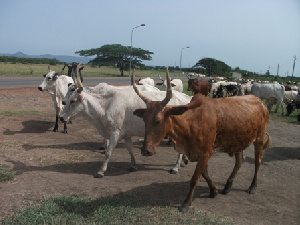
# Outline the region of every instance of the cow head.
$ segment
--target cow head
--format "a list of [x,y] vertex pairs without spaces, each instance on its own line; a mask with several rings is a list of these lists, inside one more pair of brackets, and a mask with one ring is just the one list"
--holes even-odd
[[[133,114],[139,117],[143,118],[145,125],[145,138],[143,146],[141,151],[142,155],[146,156],[150,156],[155,154],[155,150],[157,146],[166,136],[170,128],[170,124],[169,115],[179,115],[186,111],[186,109],[182,109],[185,107],[174,107],[166,106],[172,97],[172,93],[169,74],[168,70],[167,68],[166,77],[167,89],[166,93],[166,97],[161,101],[151,101],[148,97],[144,95],[140,92],[135,84],[133,84],[133,88],[138,95],[146,104],[147,108],[145,109],[139,109],[135,110]],[[134,79],[134,73],[133,71],[132,79]]]
[[189,77],[188,82],[187,92],[188,91],[193,91],[198,84],[198,79],[190,79]]
[[83,105],[82,102],[84,97],[83,96],[82,89],[83,91],[83,86],[79,77],[81,78],[79,74],[83,67],[82,63],[81,63],[76,66],[76,69],[72,71],[72,76],[74,80],[75,86],[74,85],[70,85],[66,96],[63,101],[63,103],[65,106],[63,110],[60,115],[60,120],[63,122],[68,120],[72,117],[79,114],[83,109]]
[[57,79],[60,74],[55,72],[56,71],[52,71],[48,65],[48,73],[44,75],[43,74],[44,78],[44,79],[41,85],[38,86],[38,89],[41,91],[45,91],[53,89],[55,85],[55,83]]

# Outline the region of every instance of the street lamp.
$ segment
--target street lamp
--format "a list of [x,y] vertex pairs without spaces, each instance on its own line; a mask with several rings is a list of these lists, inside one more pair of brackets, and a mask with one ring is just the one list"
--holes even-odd
[[141,24],[141,25],[134,27],[131,32],[131,42],[130,55],[130,59],[129,72],[129,76],[131,76],[131,68],[132,54],[132,38],[134,29],[139,28],[137,27],[145,26],[145,24]]
[[180,72],[181,70],[181,65],[182,57],[182,53],[183,49],[188,48],[190,47],[188,46],[186,47],[185,47],[181,49],[180,60]]

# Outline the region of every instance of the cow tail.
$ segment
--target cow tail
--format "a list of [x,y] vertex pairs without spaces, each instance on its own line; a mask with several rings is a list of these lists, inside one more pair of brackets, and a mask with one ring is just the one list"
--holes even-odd
[[271,137],[266,131],[266,134],[268,138],[263,147],[263,150],[265,150],[269,148],[270,148],[271,144]]

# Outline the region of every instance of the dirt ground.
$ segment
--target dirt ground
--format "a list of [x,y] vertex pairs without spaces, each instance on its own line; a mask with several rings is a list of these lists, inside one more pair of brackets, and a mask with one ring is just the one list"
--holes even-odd
[[[183,202],[188,192],[190,179],[195,168],[195,163],[190,163],[181,169],[177,175],[168,174],[168,170],[174,165],[178,155],[171,146],[166,146],[165,142],[159,146],[155,155],[151,157],[143,157],[140,153],[141,142],[134,138],[135,154],[138,165],[138,170],[132,173],[128,171],[130,164],[130,158],[122,140],[112,154],[105,177],[101,179],[95,179],[92,175],[99,170],[104,157],[98,150],[102,139],[98,134],[95,128],[87,121],[77,120],[68,126],[69,134],[62,134],[62,124],[57,133],[52,132],[55,118],[52,100],[47,92],[42,93],[36,88],[19,88],[17,89],[0,89],[0,111],[7,110],[33,110],[41,112],[36,115],[15,115],[10,116],[0,115],[0,164],[9,165],[17,174],[14,180],[0,184],[0,219],[6,218],[15,212],[48,197],[61,195],[97,198],[103,196],[109,196],[121,194],[133,194],[158,199],[165,199],[172,206],[176,207]],[[300,218],[300,139],[300,125],[288,123],[271,119],[269,124],[268,131],[272,138],[272,148],[265,152],[258,178],[258,186],[254,195],[248,195],[246,191],[252,180],[254,169],[254,155],[252,146],[245,151],[245,161],[238,173],[233,184],[232,191],[227,195],[218,195],[213,199],[208,198],[209,190],[205,181],[201,180],[196,190],[192,207],[208,211],[224,217],[232,218],[237,224],[299,224]],[[209,169],[210,176],[219,190],[223,188],[234,165],[234,159],[225,154],[219,153],[210,158]]]

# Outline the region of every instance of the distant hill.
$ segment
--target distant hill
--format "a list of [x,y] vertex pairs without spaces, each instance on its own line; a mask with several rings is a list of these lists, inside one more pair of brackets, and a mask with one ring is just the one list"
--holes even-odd
[[82,63],[86,64],[91,60],[94,58],[86,57],[75,56],[57,55],[46,54],[40,55],[29,55],[22,53],[24,52],[19,51],[16,53],[12,54],[4,53],[0,53],[0,56],[11,56],[23,58],[45,58],[54,59],[54,58],[62,62],[69,63],[75,62],[78,63],[82,62]]

